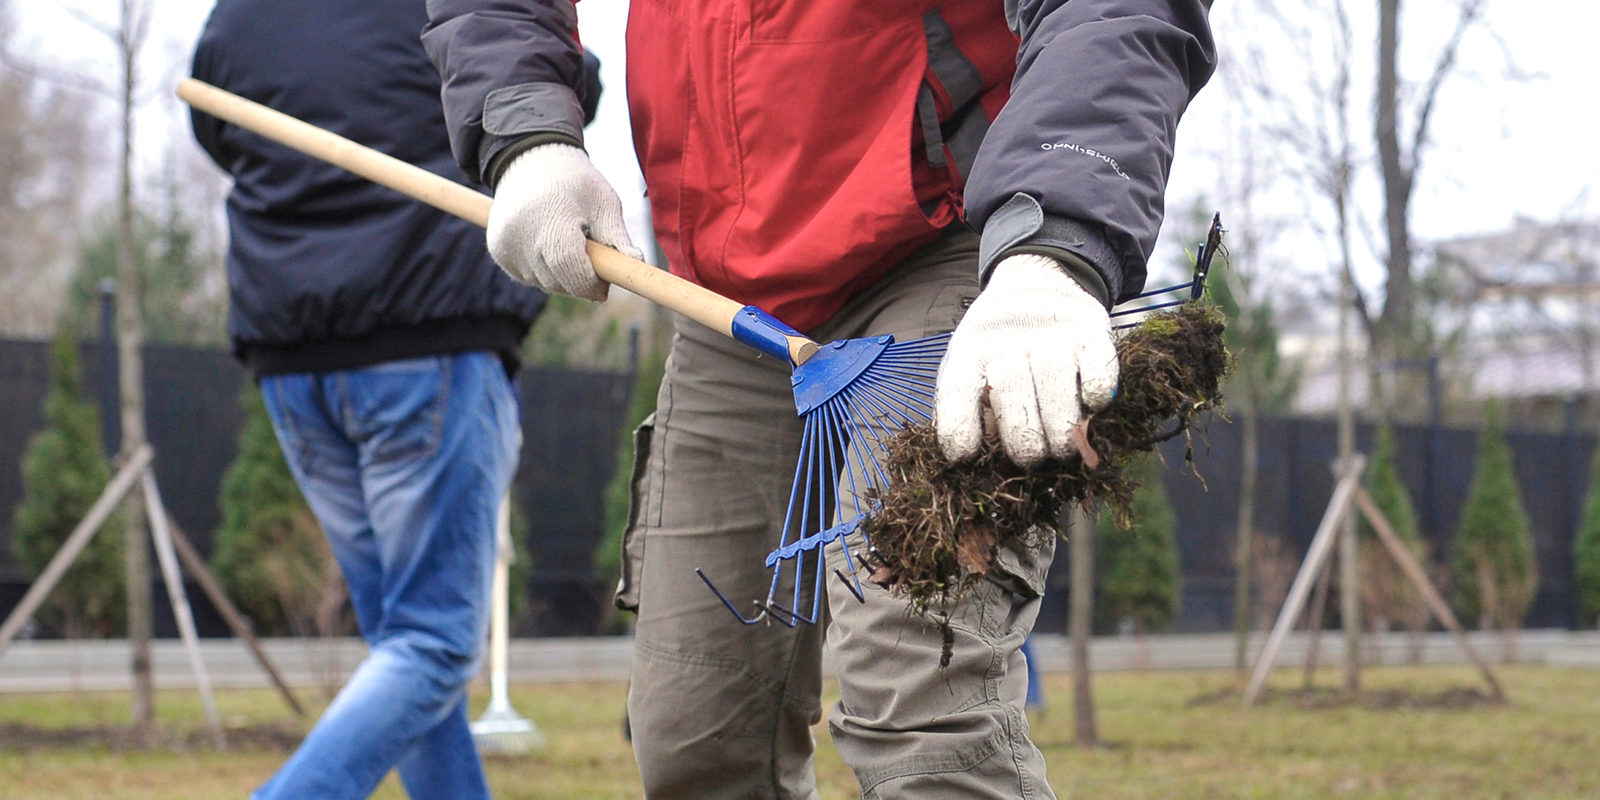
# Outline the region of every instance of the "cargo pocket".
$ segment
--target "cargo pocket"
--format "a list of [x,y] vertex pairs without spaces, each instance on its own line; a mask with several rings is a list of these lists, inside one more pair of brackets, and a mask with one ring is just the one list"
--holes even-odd
[[1046,579],[1054,554],[1056,543],[1059,533],[1054,530],[1044,531],[1036,530],[1030,532],[1030,537],[1038,536],[1039,544],[1031,546],[1016,542],[997,549],[995,572],[990,576],[990,580],[1012,593],[1027,599],[1043,596],[1046,585]]
[[[1014,637],[1025,635],[1025,631],[1018,631],[1018,622],[1025,619],[1030,629],[1034,617],[1023,613],[1029,609],[1037,609],[1046,588],[1047,574],[1054,555],[1056,541],[1054,532],[1031,531],[1043,537],[1032,546],[1014,542],[997,549],[994,568],[989,571],[975,593],[974,606],[975,615],[966,621],[983,640],[992,644],[1000,644]],[[1020,645],[1020,637],[1013,644]]]
[[656,415],[651,413],[634,431],[634,455],[631,475],[628,520],[622,535],[619,579],[614,598],[614,606],[621,610],[637,612],[639,605],[639,589],[644,556],[645,542],[644,526],[640,521],[647,509],[659,507],[659,480],[652,474],[650,453]]

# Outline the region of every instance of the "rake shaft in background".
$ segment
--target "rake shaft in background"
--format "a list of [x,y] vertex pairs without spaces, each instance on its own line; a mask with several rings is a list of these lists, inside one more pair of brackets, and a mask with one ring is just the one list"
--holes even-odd
[[509,604],[509,567],[516,557],[510,530],[509,495],[502,502],[497,516],[496,549],[496,564],[492,580],[490,666],[491,697],[485,712],[469,726],[477,750],[482,754],[514,755],[526,753],[543,747],[546,739],[533,721],[518,714],[511,705],[508,692]]

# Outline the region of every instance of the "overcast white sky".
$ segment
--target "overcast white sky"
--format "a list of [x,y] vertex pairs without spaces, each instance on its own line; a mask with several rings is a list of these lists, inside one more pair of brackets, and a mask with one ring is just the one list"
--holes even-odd
[[[1480,36],[1464,51],[1463,69],[1442,98],[1434,126],[1434,140],[1414,202],[1414,231],[1423,240],[1498,229],[1519,216],[1550,220],[1577,212],[1593,218],[1595,201],[1586,194],[1600,182],[1600,154],[1593,143],[1594,32],[1600,29],[1600,3],[1565,0],[1492,0],[1489,24],[1523,71],[1539,75],[1535,80],[1507,85],[1500,71],[1503,63],[1488,37]],[[583,40],[603,59],[606,91],[599,117],[589,131],[590,151],[632,211],[633,225],[643,232],[642,186],[632,154],[625,111],[622,40],[627,0],[584,0],[579,5]],[[155,34],[146,50],[145,79],[162,99],[150,103],[146,115],[162,124],[145,126],[146,140],[138,144],[152,170],[169,146],[192,146],[176,103],[168,99],[175,81],[185,74],[190,47],[211,6],[211,0],[158,0],[155,4]],[[114,20],[115,0],[29,0],[11,5],[18,18],[17,42],[46,60],[84,72],[111,74],[109,45],[61,10],[67,3],[99,19]],[[1180,149],[1168,197],[1170,209],[1184,208],[1214,180],[1212,166],[1220,141],[1237,123],[1226,94],[1211,88],[1201,94],[1180,127]],[[1447,28],[1448,18],[1429,11],[1446,5],[1440,0],[1411,0],[1406,32],[1413,43]],[[1248,35],[1249,18],[1238,19],[1240,4],[1225,1],[1217,4],[1212,24],[1225,47],[1232,37]]]

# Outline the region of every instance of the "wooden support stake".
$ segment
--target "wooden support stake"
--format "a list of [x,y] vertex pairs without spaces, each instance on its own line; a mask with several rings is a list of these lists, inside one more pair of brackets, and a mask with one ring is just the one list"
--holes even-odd
[[1343,465],[1343,473],[1336,485],[1335,491],[1309,547],[1303,564],[1293,583],[1264,649],[1257,663],[1242,702],[1245,707],[1251,706],[1257,698],[1272,667],[1285,638],[1303,610],[1314,577],[1329,554],[1338,532],[1339,524],[1350,507],[1352,497],[1359,486],[1359,480],[1365,465],[1365,458],[1357,454]]
[[169,597],[175,619],[196,677],[196,684],[211,731],[214,746],[219,750],[226,750],[226,739],[208,676],[199,650],[197,633],[191,608],[184,591],[168,525],[168,518],[157,487],[153,471],[146,469],[141,476],[143,496],[159,566]]
[[243,641],[272,681],[289,707],[297,716],[304,717],[306,713],[285,681],[266,655],[242,614],[217,583],[197,551],[177,524],[170,524],[170,535],[178,556],[183,565],[222,616],[235,636]]
[[1481,657],[1469,640],[1463,627],[1433,586],[1422,567],[1405,547],[1369,494],[1359,487],[1354,498],[1358,507],[1396,563],[1421,593],[1424,601],[1435,615],[1456,637],[1463,650],[1479,669],[1496,700],[1504,700],[1505,696],[1502,688],[1485,659]]
[[143,501],[151,526],[151,532],[179,625],[189,649],[219,750],[226,745],[211,697],[209,683],[199,662],[192,613],[182,591],[178,560],[187,568],[235,633],[247,645],[296,715],[305,717],[305,711],[267,657],[238,610],[216,582],[190,541],[167,515],[149,468],[155,454],[148,445],[141,445],[116,474],[0,627],[0,654],[31,617],[137,481],[145,480]]
[[63,543],[58,551],[0,627],[0,653],[4,652],[21,628],[33,615],[39,606],[115,509],[153,459],[153,451],[146,445],[141,445],[115,475],[77,526]]
[[1326,602],[1331,582],[1331,568],[1335,562],[1335,558],[1329,557],[1323,561],[1317,580],[1309,614],[1307,618],[1307,625],[1310,635],[1307,646],[1303,677],[1303,688],[1310,689],[1314,684],[1314,679],[1320,656],[1320,643],[1326,607]]

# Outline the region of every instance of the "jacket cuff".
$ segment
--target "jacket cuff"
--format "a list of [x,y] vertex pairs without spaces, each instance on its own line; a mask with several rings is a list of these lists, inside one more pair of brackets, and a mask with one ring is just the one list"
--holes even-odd
[[568,136],[551,132],[534,134],[509,142],[491,158],[484,173],[484,183],[492,194],[505,172],[518,156],[536,147],[546,144],[557,143],[573,145],[581,148],[582,142],[573,142]]
[[1006,257],[1019,254],[1035,254],[1049,256],[1062,263],[1066,272],[1109,309],[1122,288],[1121,260],[1110,242],[1095,225],[1071,217],[1047,215],[1036,199],[1026,193],[1017,193],[987,218],[980,239],[980,285],[986,284],[994,268]]
[[575,91],[564,84],[545,82],[515,85],[495,90],[486,97],[482,117],[483,136],[479,146],[479,167],[486,184],[492,188],[510,159],[504,157],[504,151],[513,146],[525,149],[533,145],[524,143],[530,136],[539,136],[543,139],[535,144],[561,142],[583,147],[584,109]]

